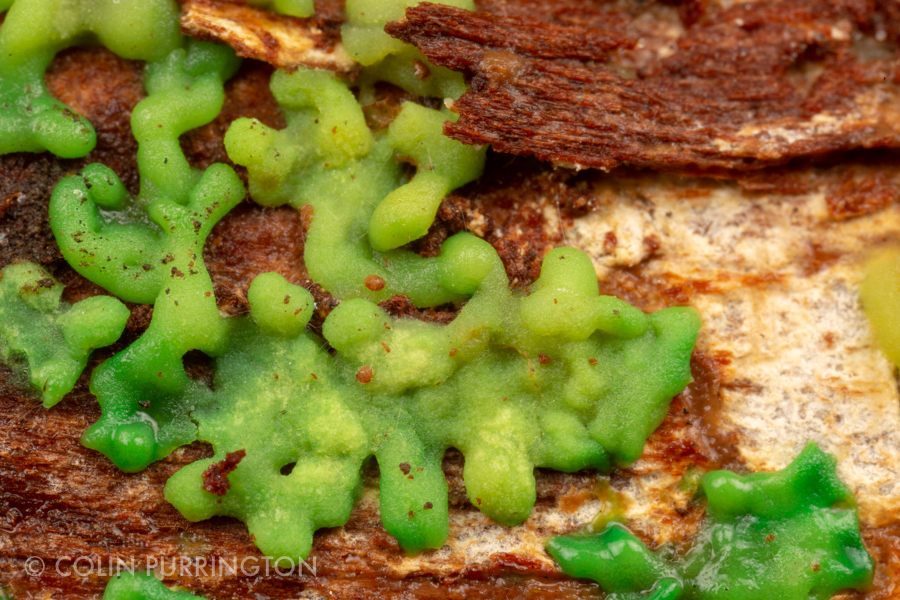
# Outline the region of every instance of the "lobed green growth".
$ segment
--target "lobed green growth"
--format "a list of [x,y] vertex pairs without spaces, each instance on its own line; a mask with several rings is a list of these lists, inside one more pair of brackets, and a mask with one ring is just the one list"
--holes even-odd
[[106,296],[91,297],[72,305],[61,301],[63,285],[56,281],[44,268],[32,263],[25,262],[6,266],[0,273],[0,358],[10,363],[23,356],[31,386],[42,395],[44,406],[48,408],[58,403],[73,387],[84,368],[93,349],[113,344],[120,336],[131,312],[117,299]]
[[726,471],[709,472],[702,479],[700,488],[708,500],[707,518],[691,549],[683,556],[676,555],[669,546],[652,553],[624,527],[615,523],[598,535],[551,538],[546,548],[568,575],[596,580],[611,599],[634,600],[647,597],[660,600],[727,598],[750,600],[778,598],[789,600],[828,599],[841,589],[865,590],[872,584],[873,562],[862,541],[852,492],[837,478],[835,459],[811,443],[786,469],[773,473],[759,473],[743,476]]
[[[339,299],[358,298],[381,301],[399,293],[409,296],[419,306],[436,306],[473,293],[474,287],[444,285],[455,259],[444,257],[429,260],[397,246],[425,234],[445,193],[481,175],[486,149],[478,150],[443,137],[442,124],[448,114],[407,102],[385,136],[370,133],[358,102],[345,84],[328,72],[299,69],[290,75],[280,71],[272,77],[272,90],[283,109],[288,127],[278,132],[251,118],[234,121],[224,140],[230,159],[248,169],[251,195],[257,203],[270,206],[288,203],[298,209],[307,204],[314,210],[303,256],[311,277]],[[395,154],[405,155],[418,164],[419,174],[407,183]],[[481,252],[478,240],[463,236],[459,252]],[[373,236],[382,253],[368,243]],[[381,285],[366,285],[375,276]]]
[[900,250],[894,249],[877,257],[868,265],[865,279],[860,290],[860,296],[865,312],[871,323],[877,337],[879,345],[891,361],[896,365],[900,365],[900,321],[897,309],[900,304]]
[[[234,319],[230,350],[217,360],[214,400],[191,413],[199,424],[199,439],[213,443],[215,457],[186,466],[167,482],[165,497],[191,521],[224,514],[244,520],[260,548],[272,557],[306,557],[316,528],[345,524],[361,485],[361,468],[370,455],[378,461],[381,473],[381,515],[386,528],[409,553],[442,546],[448,534],[447,485],[440,466],[445,449],[456,446],[466,455],[465,482],[472,504],[502,524],[517,524],[528,517],[535,501],[534,467],[541,466],[568,471],[628,464],[639,458],[645,439],[664,417],[669,401],[690,379],[689,360],[700,322],[693,309],[673,308],[649,316],[616,299],[598,296],[594,269],[584,253],[568,248],[554,250],[545,258],[543,274],[530,296],[509,291],[502,263],[484,241],[481,256],[457,255],[458,281],[467,286],[466,275],[482,270],[475,294],[448,327],[391,317],[366,299],[345,300],[325,321],[323,334],[338,356],[330,357],[317,337],[303,329],[313,302],[306,291],[268,273],[251,284],[251,318]],[[242,448],[247,453],[229,478],[232,487],[221,497],[202,489],[203,473],[214,463]],[[458,239],[447,243],[442,251],[452,253],[470,242]],[[572,318],[573,311],[586,311],[590,318]]]
[[96,135],[91,124],[50,95],[44,83],[44,73],[58,51],[71,46],[99,42],[123,58],[152,61],[161,59],[182,43],[179,33],[179,9],[174,0],[20,0],[12,3],[6,0],[0,4],[0,10],[10,7],[0,32],[0,117],[0,153],[50,151],[66,159],[85,156],[96,145]]
[[[384,30],[385,23],[404,17],[406,8],[417,6],[421,0],[347,0],[346,5],[347,22],[342,26],[341,34],[344,48],[350,57],[365,67],[360,80],[361,87],[366,88],[378,81],[386,81],[417,95],[425,97],[458,98],[465,92],[466,88],[462,75],[449,69],[432,65],[417,48],[389,36]],[[475,11],[474,0],[445,0],[438,3]]]
[[153,575],[146,573],[117,573],[108,583],[101,600],[204,600],[186,591],[177,591],[168,589],[157,579]]
[[315,12],[313,0],[249,0],[248,4],[264,8],[271,9],[278,13],[290,16],[299,17],[311,17]]
[[81,274],[127,301],[154,304],[154,316],[148,329],[135,343],[97,368],[90,385],[103,409],[103,417],[84,434],[83,444],[104,453],[125,471],[137,471],[196,437],[196,427],[186,414],[207,388],[186,376],[181,357],[194,348],[215,356],[223,351],[227,326],[218,314],[212,283],[202,259],[203,244],[215,224],[246,196],[244,186],[231,167],[217,163],[202,173],[190,168],[178,144],[179,134],[213,120],[223,105],[223,82],[239,65],[231,49],[192,41],[184,48],[175,49],[162,61],[147,66],[146,86],[149,94],[132,112],[132,126],[139,143],[140,195],[132,200],[114,172],[99,163],[89,166],[82,173],[64,178],[53,191],[49,210],[51,227],[65,259]]
[[191,168],[180,147],[179,138],[184,133],[213,121],[221,110],[224,100],[224,83],[239,69],[240,60],[229,47],[189,39],[184,47],[175,49],[162,59],[148,64],[145,70],[144,83],[148,96],[137,105],[132,113],[131,126],[139,146],[137,158],[141,178],[140,203],[150,211],[149,205],[158,200],[185,205],[188,201],[188,197],[203,175],[201,171]]
[[[479,176],[486,153],[443,138],[442,124],[453,115],[407,103],[386,133],[372,134],[349,87],[329,73],[304,70],[273,76],[272,91],[286,113],[287,129],[278,132],[248,118],[235,121],[225,139],[230,158],[248,168],[251,193],[260,204],[310,207],[313,216],[305,247],[305,261],[312,278],[344,302],[325,321],[324,336],[338,356],[330,355],[321,339],[305,329],[314,305],[308,292],[271,273],[256,278],[249,291],[250,317],[221,319],[202,257],[203,244],[215,223],[246,195],[233,169],[217,164],[202,172],[191,169],[177,143],[181,133],[212,120],[221,108],[223,83],[238,65],[231,51],[192,41],[146,67],[147,98],[134,109],[131,123],[139,144],[140,194],[131,199],[112,170],[95,164],[59,183],[50,202],[50,223],[65,258],[84,276],[129,301],[155,304],[152,323],[138,341],[97,368],[90,383],[104,413],[85,434],[82,443],[105,454],[125,471],[136,471],[198,437],[214,444],[215,456],[182,469],[166,486],[166,496],[190,520],[225,514],[243,519],[265,553],[289,559],[307,556],[315,529],[345,523],[360,488],[362,465],[373,456],[381,467],[381,509],[385,526],[409,552],[442,546],[448,534],[447,487],[440,467],[444,451],[453,445],[467,455],[465,482],[473,503],[502,524],[515,524],[527,518],[535,499],[534,466],[571,470],[627,465],[639,458],[645,439],[664,417],[669,401],[690,379],[689,360],[700,322],[693,310],[675,307],[650,316],[614,298],[599,296],[592,262],[581,252],[566,248],[548,254],[541,277],[526,294],[510,292],[503,266],[492,246],[468,233],[450,237],[434,259],[398,247],[425,234],[445,193]],[[388,317],[375,303],[400,293],[424,307],[472,297],[449,327]],[[217,358],[213,388],[186,377],[181,358],[192,349]],[[204,472],[228,453],[245,450],[226,491],[202,485]],[[417,174],[408,180],[401,159],[414,164]]]
[[485,154],[435,132],[441,132],[444,121],[459,118],[454,113],[437,111],[412,103],[406,103],[389,128],[388,139],[396,152],[417,167],[412,181],[390,193],[377,205],[370,219],[368,230],[369,241],[374,251],[385,252],[398,248],[427,234],[443,198],[454,189],[478,178],[483,170]]

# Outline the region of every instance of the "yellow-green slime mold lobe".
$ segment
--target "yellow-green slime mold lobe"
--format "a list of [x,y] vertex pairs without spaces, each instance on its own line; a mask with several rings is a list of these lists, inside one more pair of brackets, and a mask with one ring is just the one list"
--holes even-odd
[[[215,401],[191,412],[199,425],[199,438],[213,443],[216,456],[181,469],[167,484],[166,497],[191,521],[227,514],[244,520],[263,552],[275,557],[306,557],[316,528],[344,524],[361,485],[360,470],[368,456],[375,456],[381,470],[381,515],[387,531],[396,536],[407,553],[442,546],[448,534],[447,485],[441,470],[442,453],[449,447],[459,448],[466,456],[465,482],[471,501],[487,515],[508,526],[525,520],[535,501],[534,467],[542,466],[571,471],[631,463],[639,457],[645,439],[664,417],[669,400],[690,381],[689,360],[700,322],[693,309],[673,308],[645,317],[644,327],[611,334],[619,327],[602,319],[572,323],[561,340],[522,328],[527,295],[510,291],[501,261],[488,247],[459,269],[466,286],[475,286],[474,295],[451,324],[444,326],[390,317],[374,303],[361,299],[345,300],[325,321],[323,334],[338,356],[330,357],[317,337],[303,330],[311,300],[305,291],[271,274],[258,277],[250,287],[251,318],[233,319],[230,349],[216,361]],[[571,260],[581,252],[561,248],[549,256],[535,289],[550,290],[563,270],[575,281],[595,277],[590,261]],[[209,465],[242,448],[247,454],[229,478],[232,486],[222,498],[201,488],[202,476]],[[285,310],[285,297],[302,311]],[[594,282],[593,301],[604,303]]]
[[248,0],[248,4],[262,8],[271,9],[280,14],[297,17],[310,17],[315,13],[315,9],[313,0]]
[[160,59],[182,44],[179,29],[179,8],[173,0],[19,0],[12,3],[0,31],[0,153],[50,151],[64,158],[74,158],[86,155],[96,145],[96,135],[90,123],[50,96],[44,84],[44,72],[58,51],[71,46],[98,42],[123,58],[152,61]]
[[205,600],[186,591],[170,590],[151,574],[147,573],[138,573],[122,572],[113,576],[108,583],[101,600]]
[[[344,48],[351,58],[365,67],[362,71],[359,81],[363,97],[370,94],[372,85],[379,81],[389,82],[413,94],[424,97],[458,98],[465,92],[466,88],[462,75],[449,69],[432,65],[417,48],[389,36],[384,30],[386,22],[403,18],[407,8],[417,6],[420,0],[347,0],[346,5],[347,22],[342,26],[341,35]],[[473,0],[445,0],[438,3],[474,11],[475,7]]]
[[112,344],[120,337],[130,314],[127,308],[115,298],[104,296],[89,298],[72,305],[61,301],[63,287],[43,268],[33,263],[23,262],[5,267],[0,274],[0,358],[13,364],[18,356],[23,358],[30,384],[42,396],[44,407],[53,407],[71,390],[85,366],[92,350]]
[[[262,205],[290,204],[296,208],[311,205],[313,216],[303,255],[310,277],[339,299],[362,298],[378,302],[400,293],[410,297],[419,306],[436,306],[472,293],[475,288],[461,291],[445,284],[448,272],[457,268],[449,258],[425,259],[404,248],[379,252],[369,245],[369,227],[377,206],[386,203],[376,220],[380,236],[406,241],[425,232],[445,192],[480,175],[485,151],[475,151],[442,136],[442,124],[447,114],[407,102],[387,135],[373,135],[367,127],[361,108],[346,84],[327,72],[300,69],[291,74],[279,72],[272,77],[272,91],[282,107],[288,128],[276,131],[253,119],[239,119],[232,124],[224,140],[231,160],[248,168],[251,197]],[[420,174],[411,182],[405,181],[395,146],[404,153],[429,160],[420,164]],[[485,243],[464,234],[456,242],[477,254]],[[410,208],[425,208],[409,227],[399,215]],[[382,289],[370,289],[364,282],[372,275],[386,282]],[[427,195],[413,196],[423,190],[419,180],[438,184],[427,188]],[[399,206],[391,207],[393,198],[399,198]]]
[[408,101],[390,126],[388,137],[396,152],[416,166],[416,173],[412,181],[387,195],[374,210],[368,229],[370,243],[376,251],[385,252],[402,246],[425,235],[432,223],[443,198],[454,189],[479,177],[483,170],[485,152],[433,132],[441,130],[444,122],[457,116],[452,113],[435,111]]
[[895,248],[881,253],[872,260],[867,267],[865,279],[860,290],[860,297],[864,310],[872,325],[880,347],[891,361],[896,365],[900,365],[900,313],[900,249]]
[[[215,356],[225,349],[227,324],[219,315],[210,278],[202,259],[203,245],[213,226],[246,195],[242,182],[230,167],[218,163],[202,172],[190,169],[177,141],[180,134],[214,119],[222,106],[224,80],[239,66],[232,50],[190,40],[186,48],[177,48],[161,61],[148,65],[146,83],[149,95],[133,110],[132,125],[139,143],[140,196],[131,200],[114,172],[101,164],[90,165],[82,173],[62,179],[53,192],[50,205],[50,224],[64,257],[79,273],[127,301],[155,304],[151,325],[138,341],[97,368],[90,384],[103,409],[103,417],[83,435],[83,444],[104,453],[125,471],[137,471],[196,437],[196,427],[186,413],[209,395],[207,387],[186,377],[181,357],[190,350],[199,350]],[[100,209],[118,212],[119,219],[105,218]]]
[[724,593],[737,600],[766,600],[777,597],[787,600],[826,600],[842,589],[864,590],[871,586],[874,564],[862,542],[853,494],[837,477],[835,459],[811,443],[786,469],[773,473],[759,473],[743,476],[726,471],[709,472],[702,478],[700,488],[708,500],[707,516],[692,548],[681,557],[666,547],[652,553],[624,527],[615,523],[598,535],[552,538],[547,549],[569,576],[596,580],[609,598],[615,600],[636,600],[649,597],[668,600],[721,598]]
[[240,61],[229,47],[189,40],[185,47],[174,50],[161,60],[149,63],[145,69],[144,83],[148,96],[137,105],[132,113],[131,126],[139,145],[137,157],[141,180],[140,201],[145,207],[158,198],[183,205],[203,174],[200,170],[191,168],[181,149],[179,139],[186,132],[211,122],[220,113],[224,100],[224,84],[239,67]]

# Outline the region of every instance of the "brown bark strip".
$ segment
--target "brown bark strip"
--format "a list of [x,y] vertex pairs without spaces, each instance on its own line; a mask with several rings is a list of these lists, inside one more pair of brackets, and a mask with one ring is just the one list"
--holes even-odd
[[558,163],[606,169],[626,165],[678,172],[725,174],[782,164],[794,158],[856,148],[900,147],[896,49],[888,57],[862,63],[852,50],[853,37],[872,27],[880,13],[831,1],[785,0],[773,3],[743,5],[705,17],[678,38],[675,51],[632,74],[616,69],[614,50],[633,43],[616,31],[626,29],[618,25],[607,29],[577,25],[565,26],[517,17],[498,17],[425,3],[407,11],[406,19],[387,25],[389,34],[416,45],[433,62],[471,75],[470,89],[455,105],[460,121],[445,125],[446,135],[470,144],[490,144],[500,152],[527,155]]
[[[449,18],[434,19],[435,9],[439,12],[450,7],[424,4],[421,9],[411,9],[408,18],[415,21],[417,45],[428,55],[426,48],[439,52],[449,36],[467,48],[468,52],[461,56],[446,55],[442,64],[455,69],[464,70],[470,67],[469,54],[483,47],[511,50],[523,57],[592,60],[605,61],[610,51],[622,47],[633,46],[636,41],[623,34],[627,21],[624,15],[610,12],[606,24],[594,26],[577,26],[561,25],[513,16],[502,16],[451,9],[446,13]],[[427,16],[423,19],[418,18],[419,14]]]

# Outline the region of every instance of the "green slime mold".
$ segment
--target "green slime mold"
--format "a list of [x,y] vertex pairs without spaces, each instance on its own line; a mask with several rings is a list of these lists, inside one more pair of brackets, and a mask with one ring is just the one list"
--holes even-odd
[[[345,523],[360,489],[362,465],[373,455],[381,466],[381,506],[384,524],[409,553],[442,546],[448,534],[447,487],[440,466],[445,449],[456,446],[467,456],[466,484],[473,503],[502,524],[515,524],[527,518],[535,499],[534,466],[571,470],[628,465],[639,457],[646,438],[662,419],[670,399],[690,380],[689,360],[700,322],[693,309],[674,308],[649,316],[617,299],[599,296],[591,260],[575,249],[558,249],[548,255],[542,275],[527,295],[510,291],[502,263],[489,244],[467,233],[448,238],[438,257],[427,259],[397,247],[425,233],[444,194],[480,175],[485,153],[442,138],[442,123],[453,115],[407,103],[386,134],[372,134],[351,91],[330,73],[302,70],[273,76],[272,90],[285,112],[288,128],[278,132],[247,118],[234,123],[225,140],[231,158],[248,168],[252,194],[261,204],[311,205],[314,216],[305,247],[306,266],[315,280],[344,302],[326,321],[324,335],[339,356],[329,355],[322,340],[305,329],[313,308],[309,293],[274,274],[259,275],[249,290],[250,317],[221,319],[202,258],[203,244],[214,224],[245,196],[241,182],[228,166],[214,165],[202,173],[191,170],[178,146],[178,135],[213,119],[222,105],[222,83],[238,64],[229,50],[192,42],[146,67],[147,98],[135,108],[131,122],[139,143],[140,195],[131,200],[113,171],[95,164],[59,183],[50,203],[51,226],[66,259],[83,275],[129,301],[154,303],[154,318],[142,338],[95,370],[91,383],[104,414],[83,436],[85,445],[103,452],[125,471],[135,471],[198,437],[215,445],[216,457],[187,466],[168,482],[165,495],[192,521],[223,513],[243,519],[265,553],[290,560],[307,556],[315,529]],[[391,318],[374,303],[403,292],[421,307],[472,297],[449,327]],[[242,448],[246,452],[222,497],[203,489],[203,474],[211,464]],[[195,348],[217,358],[213,389],[186,377],[181,357]],[[416,176],[408,182],[397,154],[416,164]]]
[[[535,500],[534,467],[541,466],[568,471],[628,464],[639,458],[645,439],[664,418],[670,399],[690,381],[689,361],[700,323],[692,308],[671,308],[649,316],[617,299],[599,296],[592,263],[581,251],[563,247],[550,253],[530,296],[509,291],[504,267],[487,243],[473,238],[448,240],[441,252],[452,255],[461,275],[489,264],[472,298],[449,326],[390,317],[374,304],[361,298],[343,302],[325,321],[323,335],[338,354],[331,358],[318,338],[302,328],[312,313],[309,293],[273,274],[259,276],[250,287],[251,318],[232,319],[231,349],[216,361],[215,400],[192,412],[199,425],[199,439],[213,443],[216,456],[185,467],[167,482],[165,497],[191,521],[227,514],[245,521],[263,553],[291,560],[308,556],[315,529],[345,524],[361,486],[361,467],[373,455],[381,468],[380,502],[383,524],[408,553],[442,546],[448,534],[447,487],[440,465],[446,448],[457,447],[466,455],[465,484],[472,503],[500,523],[511,525],[527,519]],[[229,477],[231,488],[221,497],[202,489],[203,474],[212,464],[241,449],[247,454]],[[480,244],[481,255],[458,254],[471,243]]]
[[42,395],[44,407],[53,407],[71,390],[85,366],[92,350],[112,344],[120,337],[130,314],[128,309],[117,299],[106,296],[96,296],[71,305],[60,300],[63,288],[44,268],[28,262],[6,266],[0,274],[0,358],[7,362],[14,362],[17,357],[24,357],[31,386]]
[[[378,81],[388,82],[419,96],[457,99],[467,90],[461,74],[446,68],[432,65],[417,48],[389,36],[383,29],[386,23],[403,17],[407,8],[417,6],[421,0],[346,0],[347,21],[342,27],[341,35],[344,48],[350,57],[367,68],[362,71],[359,83],[365,95],[371,91],[371,85]],[[437,3],[475,11],[474,0],[446,0]]]
[[621,525],[612,525],[598,535],[551,538],[546,548],[569,576],[597,580],[610,600],[636,600],[643,597],[658,600],[732,598],[736,600],[766,600],[773,598],[788,600],[827,600],[840,590],[852,588],[864,590],[871,585],[874,566],[862,542],[853,494],[837,477],[835,460],[811,442],[787,469],[773,473],[759,473],[743,476],[726,471],[710,472],[703,477],[700,488],[709,501],[706,520],[691,550],[681,557],[666,547],[654,554]]
[[249,0],[248,4],[262,8],[271,9],[280,14],[297,17],[311,17],[315,12],[313,0]]
[[900,320],[897,309],[900,304],[900,249],[894,248],[876,257],[867,266],[865,279],[860,289],[860,299],[878,340],[879,347],[895,365],[900,365]]
[[155,304],[152,322],[140,339],[96,369],[90,387],[103,408],[103,417],[84,434],[83,444],[104,453],[126,472],[137,471],[196,437],[196,427],[186,414],[207,388],[186,377],[181,356],[196,348],[214,356],[223,352],[227,326],[218,313],[211,280],[202,260],[203,245],[213,226],[246,195],[243,184],[231,168],[217,163],[201,173],[190,168],[178,144],[179,134],[215,119],[224,100],[223,82],[239,65],[229,48],[191,41],[186,48],[175,49],[162,61],[147,66],[146,85],[149,94],[132,112],[132,126],[140,145],[138,153],[142,193],[131,200],[115,173],[101,164],[90,165],[82,173],[64,178],[53,191],[49,210],[51,227],[65,259],[81,274],[127,301]]
[[179,8],[173,0],[22,0],[12,3],[7,0],[0,3],[0,11],[12,5],[0,30],[0,114],[0,153],[50,151],[64,159],[85,156],[96,145],[96,135],[90,123],[50,96],[44,84],[44,73],[58,51],[71,46],[99,42],[123,58],[150,61],[161,59],[182,43],[179,33]]
[[[346,85],[330,73],[300,69],[290,75],[279,71],[273,76],[271,89],[283,109],[288,126],[283,131],[274,130],[253,119],[239,119],[232,124],[224,140],[231,159],[249,170],[250,194],[257,203],[270,206],[288,203],[297,208],[309,204],[314,215],[303,252],[310,277],[339,299],[362,298],[378,302],[400,293],[409,297],[419,306],[436,306],[471,294],[475,288],[457,283],[447,287],[447,273],[457,268],[447,258],[426,259],[406,249],[392,249],[425,234],[445,193],[481,175],[485,153],[443,137],[441,124],[452,115],[407,102],[386,135],[374,136],[367,126],[360,106]],[[411,182],[405,182],[400,164],[394,157],[397,152],[418,163],[418,173]],[[373,275],[384,281],[383,289],[369,289],[365,281]],[[478,240],[467,238],[466,247],[476,248]]]
[[368,228],[369,241],[374,250],[384,252],[398,248],[427,234],[443,198],[454,189],[479,177],[484,169],[484,153],[439,134],[447,118],[455,120],[457,115],[429,109],[413,103],[406,103],[389,128],[388,139],[397,153],[416,166],[416,174],[410,182],[387,195],[374,210]]
[[166,588],[160,581],[150,574],[144,573],[125,573],[118,574],[111,578],[104,592],[102,600],[205,600],[201,598],[186,591],[177,591]]

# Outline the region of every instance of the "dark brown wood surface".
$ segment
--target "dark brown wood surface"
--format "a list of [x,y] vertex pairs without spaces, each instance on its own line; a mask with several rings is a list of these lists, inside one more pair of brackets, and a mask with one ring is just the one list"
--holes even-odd
[[[460,120],[445,125],[445,134],[469,144],[489,144],[500,152],[534,156],[561,164],[608,169],[622,165],[688,173],[724,174],[786,163],[792,159],[857,148],[900,147],[900,113],[896,112],[898,54],[890,36],[895,30],[892,11],[873,3],[793,0],[714,7],[712,1],[690,21],[670,24],[687,29],[677,37],[656,36],[656,52],[634,60],[634,50],[654,41],[652,36],[640,35],[629,22],[629,10],[558,10],[539,19],[517,13],[511,16],[478,13],[426,3],[408,11],[405,19],[388,24],[387,31],[401,40],[415,44],[432,62],[470,75],[470,88],[454,105]],[[862,50],[865,38],[871,40],[869,52]]]

